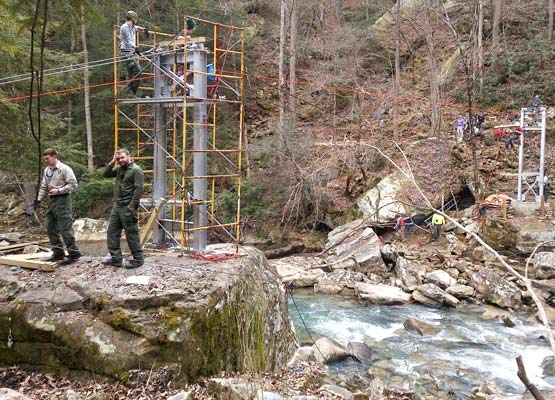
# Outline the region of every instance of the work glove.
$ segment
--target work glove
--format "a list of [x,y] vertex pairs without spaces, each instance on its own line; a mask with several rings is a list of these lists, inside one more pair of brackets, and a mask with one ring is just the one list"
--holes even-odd
[[137,46],[135,49],[135,53],[138,55],[142,55],[141,51]]
[[149,37],[150,33],[148,29],[146,28],[145,27],[144,32],[147,37]]

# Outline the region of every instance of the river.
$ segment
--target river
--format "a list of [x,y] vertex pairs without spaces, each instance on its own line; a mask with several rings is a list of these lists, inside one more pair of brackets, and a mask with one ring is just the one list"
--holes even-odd
[[[555,388],[555,379],[549,378],[543,379],[540,365],[544,357],[551,354],[550,349],[540,338],[543,332],[542,326],[517,316],[513,317],[517,327],[508,328],[496,319],[485,320],[479,316],[484,310],[480,305],[437,310],[419,305],[395,306],[368,306],[343,297],[317,294],[307,290],[298,290],[293,293],[297,308],[289,298],[289,310],[300,341],[310,341],[300,317],[299,312],[314,338],[325,336],[332,338],[345,345],[351,341],[367,342],[376,354],[368,363],[360,363],[350,359],[330,365],[330,372],[340,374],[358,373],[365,376],[369,368],[384,381],[415,390],[438,387],[443,391],[451,391],[455,393],[469,392],[471,388],[491,379],[504,393],[522,393],[525,389],[516,374],[515,357],[520,354],[524,359],[529,378],[540,388]],[[404,329],[403,320],[414,318],[436,325],[439,329],[438,334],[423,337]]]

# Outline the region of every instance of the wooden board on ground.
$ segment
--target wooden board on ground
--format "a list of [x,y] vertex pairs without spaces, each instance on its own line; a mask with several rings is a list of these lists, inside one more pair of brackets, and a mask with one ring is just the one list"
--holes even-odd
[[45,240],[33,241],[34,242],[19,243],[0,247],[0,252],[5,251],[11,251],[20,249],[25,247],[29,245],[37,245],[47,243],[50,241],[46,239]]
[[8,255],[0,257],[0,264],[20,267],[40,270],[47,271],[53,271],[57,268],[58,264],[54,262],[49,262],[43,261],[46,259],[51,256],[52,256],[52,252],[39,252],[41,253],[27,254]]

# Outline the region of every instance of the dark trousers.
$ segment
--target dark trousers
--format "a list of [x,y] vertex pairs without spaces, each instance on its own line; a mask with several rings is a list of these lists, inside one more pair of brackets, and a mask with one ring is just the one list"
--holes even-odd
[[433,240],[435,241],[439,240],[441,234],[441,230],[442,224],[434,224],[433,227]]
[[47,222],[47,231],[54,255],[60,258],[64,258],[64,242],[68,252],[69,257],[76,257],[80,255],[72,229],[72,207],[71,196],[68,194],[63,195],[51,196],[48,203],[48,208],[46,216]]
[[139,261],[143,261],[144,257],[143,252],[141,248],[138,227],[137,210],[131,212],[127,206],[119,206],[115,205],[112,210],[109,219],[109,224],[107,234],[107,246],[114,263],[118,264],[122,264],[122,254],[120,245],[122,230],[126,231],[125,232],[128,246],[135,260]]
[[[127,93],[136,94],[139,87],[140,82],[139,78],[140,74],[140,68],[136,57],[133,57],[126,61],[127,73],[126,80],[132,80],[127,82]],[[126,55],[128,53],[122,53],[122,55]]]

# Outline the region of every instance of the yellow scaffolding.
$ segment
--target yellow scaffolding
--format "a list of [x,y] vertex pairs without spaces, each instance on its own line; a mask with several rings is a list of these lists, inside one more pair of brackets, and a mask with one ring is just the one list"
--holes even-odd
[[[191,251],[191,236],[200,231],[205,231],[210,242],[221,239],[212,233],[220,230],[234,241],[237,251],[240,240],[241,174],[242,155],[244,75],[245,64],[244,51],[244,29],[193,17],[199,24],[196,31],[201,30],[205,37],[189,37],[185,34],[171,34],[151,31],[149,39],[139,42],[137,33],[137,46],[145,51],[137,57],[142,71],[139,77],[121,77],[126,70],[125,65],[118,65],[127,61],[119,52],[118,43],[119,27],[115,26],[113,38],[114,68],[114,149],[126,148],[130,151],[134,160],[143,168],[146,183],[150,188],[156,176],[161,176],[155,162],[155,148],[165,153],[165,166],[166,208],[158,222],[158,227],[166,239],[173,241],[181,253]],[[189,69],[188,57],[190,50],[201,43],[211,55],[211,65],[204,70]],[[206,77],[208,83],[206,96],[191,96],[189,80],[196,75]],[[158,199],[154,199],[151,190],[145,190],[145,197],[141,202],[141,220],[153,210]],[[127,82],[139,79],[142,97],[135,99],[123,98]],[[194,180],[205,180],[208,191],[206,199],[195,199],[190,190]],[[206,173],[196,175],[191,165],[192,159],[199,153],[205,154],[207,161]],[[199,103],[205,104],[207,109],[206,117],[202,121],[194,120],[188,108]],[[193,138],[194,129],[206,129],[207,148],[199,149]],[[192,209],[202,210],[205,205],[206,223],[199,226],[191,220]],[[171,92],[161,96],[155,87],[155,79],[163,79],[171,83]],[[173,57],[175,61],[170,69],[162,69],[153,61],[156,57]],[[177,76],[183,76],[181,89]],[[226,210],[220,211],[218,206],[223,204]],[[183,32],[187,32],[186,23],[186,15]],[[179,62],[180,54],[184,62]],[[159,121],[165,121],[162,127]]]

